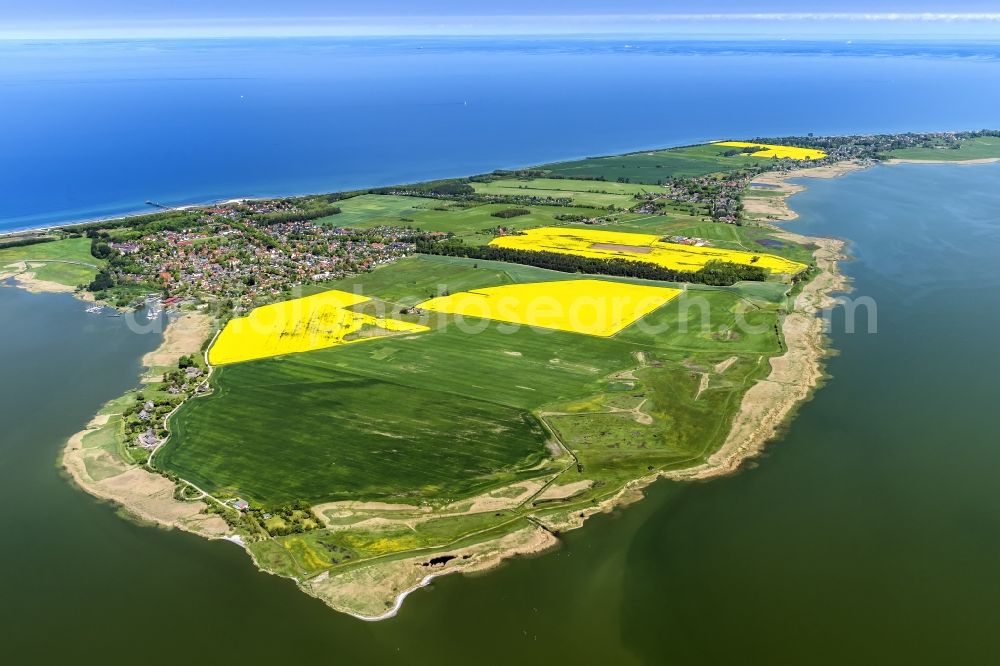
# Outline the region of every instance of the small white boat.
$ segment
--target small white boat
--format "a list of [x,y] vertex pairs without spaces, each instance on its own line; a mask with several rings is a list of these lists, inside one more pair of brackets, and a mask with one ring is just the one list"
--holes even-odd
[[162,311],[154,309],[147,312],[147,319],[151,321],[157,319],[161,315]]
[[94,305],[86,309],[86,312],[98,314],[103,312],[104,307],[100,305]]

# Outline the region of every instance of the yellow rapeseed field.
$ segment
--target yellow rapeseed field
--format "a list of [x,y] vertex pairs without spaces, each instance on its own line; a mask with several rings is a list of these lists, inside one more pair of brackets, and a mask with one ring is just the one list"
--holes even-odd
[[825,158],[827,154],[823,151],[815,149],[748,142],[734,141],[714,142],[714,145],[737,148],[759,147],[758,151],[751,153],[752,157],[769,158],[775,157],[797,160],[817,160]]
[[393,332],[424,332],[428,327],[399,320],[379,318],[345,309],[353,305],[367,301],[367,297],[336,290],[332,290],[319,294],[260,307],[252,311],[248,316],[231,320],[220,334],[209,352],[209,362],[214,365],[222,365],[300,352],[310,351],[374,338],[370,337],[345,340],[346,336],[358,332],[367,325]]
[[773,255],[709,247],[699,247],[661,241],[658,235],[559,227],[544,227],[526,230],[523,234],[499,237],[490,242],[490,246],[533,251],[543,251],[595,258],[619,258],[652,263],[668,268],[681,271],[698,271],[711,261],[716,260],[745,265],[753,265],[781,274],[797,274],[807,267],[803,264]]
[[426,310],[604,337],[613,335],[676,297],[682,291],[674,288],[648,286],[590,279],[506,285],[458,293],[429,300],[417,306]]

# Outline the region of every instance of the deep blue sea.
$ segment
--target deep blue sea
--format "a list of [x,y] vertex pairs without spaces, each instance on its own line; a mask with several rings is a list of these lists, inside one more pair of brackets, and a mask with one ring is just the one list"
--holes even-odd
[[473,173],[576,157],[720,139],[771,135],[965,129],[1000,126],[1000,43],[666,42],[634,39],[546,40],[478,39],[318,39],[174,41],[0,42],[0,231],[148,210],[147,199],[166,204],[194,203],[241,196],[265,196],[330,191]]

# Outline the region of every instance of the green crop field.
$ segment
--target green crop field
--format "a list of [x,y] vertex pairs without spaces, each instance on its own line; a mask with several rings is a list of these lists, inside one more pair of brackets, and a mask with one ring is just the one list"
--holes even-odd
[[661,186],[635,183],[625,183],[597,180],[586,180],[571,178],[531,178],[529,179],[500,179],[485,183],[475,183],[476,192],[487,194],[502,194],[514,196],[538,196],[571,199],[575,205],[587,205],[599,207],[614,206],[618,208],[632,207],[636,202],[634,195],[665,190]]
[[338,289],[408,306],[439,295],[504,284],[512,281],[507,272],[508,264],[497,264],[494,270],[481,270],[471,261],[432,255],[427,256],[420,255],[404,259],[369,273],[357,275],[333,282],[310,286],[302,290],[303,295]]
[[486,183],[473,183],[477,194],[493,195],[539,197],[557,199],[569,199],[574,205],[601,208],[613,207],[619,209],[626,209],[636,204],[636,200],[631,194],[615,193],[610,193],[599,191],[581,191],[564,188],[555,188],[545,187],[544,183],[557,183],[561,184],[572,181],[545,179],[537,180],[499,180]]
[[[752,289],[692,289],[611,339],[510,326],[479,319],[427,314],[423,321],[432,331],[220,368],[215,378],[216,393],[190,401],[172,420],[173,437],[157,457],[157,466],[221,495],[239,495],[271,506],[302,500],[314,503],[340,499],[417,500],[452,501],[547,471],[545,437],[537,415],[556,406],[613,392],[614,374],[636,368],[639,356],[657,359],[658,366],[641,370],[664,387],[654,395],[658,417],[645,459],[637,455],[610,462],[611,438],[627,435],[630,421],[620,414],[572,417],[609,423],[588,428],[594,437],[585,438],[560,418],[553,420],[570,448],[590,449],[591,478],[615,479],[633,464],[668,466],[692,457],[691,445],[677,438],[719,422],[704,415],[720,404],[706,400],[679,416],[678,405],[692,397],[668,388],[675,377],[683,377],[697,358],[715,363],[734,355],[751,364],[782,349],[774,327],[784,284]],[[498,284],[580,277],[530,267],[445,257],[414,257],[329,285],[401,303],[416,303],[441,288],[450,291]],[[715,391],[722,399],[745,388],[737,383]],[[611,425],[625,418],[624,430]]]
[[401,218],[411,216],[419,211],[447,204],[431,198],[367,194],[336,202],[342,213],[317,220],[318,223],[350,228],[366,228],[383,225],[401,226]]
[[105,262],[94,258],[90,252],[91,241],[87,238],[69,238],[62,240],[25,246],[0,249],[0,272],[7,265],[22,261],[47,263],[32,264],[31,270],[38,279],[54,282],[69,286],[75,286],[90,282]]
[[[369,228],[382,225],[399,226],[409,226],[427,231],[452,233],[465,238],[468,243],[486,243],[493,237],[486,232],[498,226],[511,226],[522,228],[561,224],[555,217],[561,214],[569,214],[596,217],[607,214],[607,210],[576,207],[572,208],[542,205],[525,207],[531,213],[513,218],[494,217],[493,213],[513,207],[506,204],[464,204],[445,200],[389,195],[362,195],[338,203],[342,210],[340,214],[324,218],[320,222],[347,228]],[[594,195],[617,197],[621,195]],[[630,196],[620,197],[631,201]]]
[[491,181],[490,185],[506,188],[521,188],[545,190],[562,191],[569,193],[599,193],[623,195],[628,196],[650,192],[663,192],[664,188],[660,186],[634,183],[625,183],[597,180],[587,180],[571,178],[531,178],[529,179],[503,179]]
[[[338,289],[383,300],[391,304],[410,306],[439,295],[505,284],[580,279],[581,275],[517,264],[437,255],[416,255],[379,268],[375,271],[321,284],[310,285],[301,290],[301,295],[308,295],[332,289]],[[671,283],[638,280],[602,275],[593,277],[604,280],[630,282],[658,286],[679,286]]]
[[[354,570],[364,564],[486,541],[532,525],[528,518],[567,516],[614,496],[627,483],[654,471],[680,468],[704,461],[724,440],[746,389],[769,372],[769,359],[785,350],[780,328],[791,285],[777,281],[738,283],[725,288],[593,275],[601,280],[681,288],[683,293],[609,338],[540,329],[477,318],[409,310],[428,298],[505,284],[573,280],[589,276],[503,262],[437,255],[415,255],[340,280],[305,286],[296,296],[338,289],[370,297],[352,310],[424,324],[429,330],[218,368],[212,378],[213,393],[187,401],[170,422],[171,437],[154,458],[156,467],[222,498],[242,497],[259,505],[247,528],[251,550],[266,569],[296,577]],[[657,190],[655,182],[672,176],[719,172],[761,162],[756,158],[722,155],[724,149],[700,146],[547,167],[567,177],[469,181],[477,195],[561,199],[568,204],[487,203],[466,193],[450,199],[371,194],[339,201],[342,212],[321,222],[342,227],[402,226],[454,235],[467,244],[488,244],[499,226],[514,230],[558,226],[701,238],[718,247],[776,254],[810,263],[813,248],[777,238],[772,228],[711,223],[703,204],[671,200],[653,214],[630,212],[640,193]],[[281,517],[262,518],[264,508],[289,517],[289,506],[302,501],[317,512],[306,532]],[[528,211],[509,218],[494,215],[513,207]],[[549,489],[585,480],[563,495]]]
[[597,390],[605,373],[629,366],[629,346],[573,334],[541,333],[526,328],[509,335],[487,322],[480,332],[468,332],[449,319],[441,330],[222,368],[216,380],[217,393],[191,401],[172,421],[174,435],[157,459],[157,465],[216,492],[240,494],[271,505],[302,499],[315,502],[351,498],[459,497],[515,480],[520,470],[537,465],[545,455],[542,432],[527,411],[545,402]]
[[[559,414],[548,417],[548,423],[564,441],[574,442],[574,449],[588,476],[598,470],[605,482],[616,484],[644,475],[652,468],[673,468],[686,466],[702,461],[722,443],[740,398],[751,382],[767,374],[768,364],[755,357],[741,357],[721,374],[713,372],[713,363],[723,359],[709,356],[701,363],[676,361],[673,356],[652,354],[649,359],[655,366],[638,371],[639,384],[634,389],[613,397],[606,394],[574,404],[570,403],[553,407]],[[650,417],[650,422],[640,422],[629,412],[610,412],[613,407],[635,410]],[[702,389],[703,375],[709,379]]]
[[517,470],[536,466],[544,458],[543,433],[537,421],[523,410],[458,396],[335,370],[320,356],[305,355],[226,367],[219,372],[217,393],[191,402],[173,421],[174,436],[157,459],[157,464],[214,492],[231,492],[272,506],[299,500],[314,502],[361,497],[386,498],[461,496],[516,477]]
[[[449,232],[463,237],[466,243],[475,244],[484,244],[493,238],[486,232],[499,226],[512,227],[521,229],[542,226],[554,226],[562,224],[555,216],[568,214],[595,217],[606,215],[608,211],[588,208],[569,208],[557,206],[514,206],[503,204],[487,204],[463,208],[453,208],[445,211],[437,210],[423,210],[412,215],[412,225],[426,231],[436,231]],[[529,214],[508,218],[494,217],[494,213],[515,207],[529,210]]]
[[641,322],[622,331],[616,338],[621,340],[681,353],[689,352],[777,354],[782,350],[775,326],[777,315],[774,303],[761,298],[749,298],[737,290],[727,291],[715,289],[691,289],[648,316]]
[[929,160],[955,161],[981,159],[1000,159],[1000,137],[986,136],[966,140],[961,142],[958,149],[952,149],[943,145],[939,147],[930,147],[910,148],[891,151],[888,156],[898,159]]
[[44,261],[58,260],[83,262],[95,265],[101,263],[91,255],[90,250],[91,242],[89,238],[73,238],[25,246],[6,248],[0,248],[0,264],[7,262],[21,261],[26,259]]
[[[69,286],[76,286],[89,284],[97,274],[97,269],[81,265],[58,262],[49,262],[42,264],[31,264],[30,267],[36,278],[40,280],[52,282]],[[98,261],[93,258],[94,263]]]
[[483,320],[468,319],[464,325],[446,316],[442,321],[443,329],[417,336],[406,336],[332,349],[315,355],[310,361],[325,367],[432,391],[472,398],[519,409],[534,409],[547,402],[569,399],[581,391],[591,392],[599,388],[606,374],[635,364],[629,355],[635,347],[612,340],[556,331],[541,331],[523,327],[511,333],[507,327]]
[[624,179],[631,183],[658,184],[672,177],[694,177],[716,172],[735,170],[744,166],[766,162],[765,158],[757,158],[741,155],[727,157],[722,154],[733,149],[707,144],[666,150],[643,152],[617,156],[595,157],[574,161],[550,164],[542,167],[551,174],[577,178],[592,178],[613,181]]

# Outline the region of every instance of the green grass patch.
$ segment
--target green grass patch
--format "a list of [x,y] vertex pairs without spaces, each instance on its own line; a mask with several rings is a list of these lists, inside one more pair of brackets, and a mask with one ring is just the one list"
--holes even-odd
[[0,249],[0,269],[10,264],[22,261],[47,263],[36,265],[30,268],[38,279],[55,282],[69,286],[76,286],[90,282],[105,262],[95,258],[90,254],[91,241],[87,238],[70,238],[62,240],[26,246]]
[[449,257],[429,256],[417,256],[406,258],[379,268],[369,273],[361,274],[320,285],[311,285],[303,290],[303,295],[334,289],[338,289],[408,306],[440,295],[445,292],[452,293],[479,288],[506,284],[512,281],[506,270],[507,265],[494,262],[496,266],[481,269],[473,262],[444,261]]
[[[445,504],[559,470],[544,445],[548,435],[534,415],[563,408],[583,420],[570,422],[556,416],[553,425],[567,444],[586,452],[587,477],[605,484],[620,484],[649,467],[679,466],[714,441],[709,430],[729,418],[745,386],[736,370],[726,372],[727,386],[712,384],[718,399],[691,386],[692,364],[708,367],[733,355],[755,368],[782,348],[775,326],[786,285],[764,283],[720,288],[693,288],[614,337],[604,338],[444,316],[427,320],[431,331],[220,368],[212,395],[191,400],[172,420],[173,437],[157,457],[157,465],[218,495],[238,495],[274,508],[300,499],[312,503],[350,499]],[[507,283],[573,279],[581,276],[528,267],[458,258],[421,256],[403,260],[369,273],[327,285],[391,301],[390,312],[427,297],[442,285],[449,292]],[[335,557],[369,555],[435,543],[409,531],[407,544],[384,542],[380,547],[358,542],[334,544],[344,552],[317,547],[310,532],[301,544],[264,552],[279,566],[311,571],[343,563]],[[627,413],[607,413],[612,409],[631,409],[647,404],[655,423],[646,426]],[[640,355],[648,360],[638,380],[622,379],[618,373],[638,367]],[[279,531],[286,527],[275,522],[267,528]],[[622,451],[622,440],[635,441]],[[387,305],[377,300],[364,306]]]
[[450,232],[463,237],[464,242],[471,244],[486,244],[494,237],[486,232],[499,226],[522,229],[543,226],[557,226],[564,223],[558,220],[556,216],[569,214],[596,217],[609,214],[607,210],[556,206],[526,206],[528,214],[506,219],[494,216],[493,214],[511,208],[506,204],[487,204],[470,207],[445,210],[425,210],[414,214],[412,225],[426,231]]
[[122,464],[118,461],[126,460],[118,435],[122,420],[117,416],[112,416],[106,424],[97,429],[90,431],[81,438],[81,444],[83,448],[92,449],[100,449],[111,455],[113,459],[105,459],[98,457],[85,457],[84,462],[87,472],[96,482],[121,474],[123,470]]
[[593,178],[611,181],[626,180],[631,183],[657,184],[673,177],[694,177],[717,172],[737,170],[744,167],[767,162],[765,158],[756,158],[745,155],[725,156],[724,153],[733,149],[709,144],[656,151],[648,151],[616,156],[596,157],[546,165],[542,168],[550,173],[575,178]]
[[889,157],[898,159],[956,161],[1000,158],[1000,137],[986,136],[974,138],[959,142],[957,149],[943,144],[931,147],[910,148],[891,151],[888,153]]
[[[651,422],[643,422],[633,412],[573,414],[547,417],[547,422],[573,449],[583,466],[583,478],[595,479],[612,489],[632,478],[648,474],[653,470],[688,466],[702,461],[722,443],[743,394],[753,381],[767,374],[768,366],[760,356],[742,356],[720,376],[712,373],[712,365],[723,358],[715,355],[698,356],[694,361],[677,362],[671,355],[652,354],[648,358],[650,365],[637,372],[638,384],[632,394],[633,402],[621,404],[624,409],[636,408],[638,413],[651,417]],[[709,373],[709,384],[703,389],[702,372]],[[563,482],[573,482],[576,471],[563,477]],[[598,486],[596,493],[604,492]]]
[[776,327],[777,317],[777,306],[747,299],[737,290],[727,291],[716,289],[692,290],[687,291],[647,317],[619,333],[615,339],[670,351],[675,354],[687,352],[747,353],[772,354],[780,353],[781,347]]
[[[494,181],[486,183],[473,183],[477,194],[494,195],[536,197],[559,199],[570,199],[574,205],[601,208],[614,207],[620,209],[630,208],[637,203],[632,192],[613,191],[615,183],[602,183],[598,181],[574,181],[566,179],[544,179],[516,180],[511,179]],[[581,184],[573,186],[573,182]]]
[[221,368],[216,394],[191,401],[173,420],[174,436],[157,457],[158,466],[192,481],[214,493],[237,494],[270,507],[302,500],[314,503],[344,499],[463,495],[500,483],[516,480],[517,471],[536,466],[544,458],[543,433],[536,420],[523,410],[424,388],[419,390],[394,382],[337,370],[317,355],[300,355]]
[[340,214],[318,219],[316,223],[348,228],[366,228],[384,225],[399,226],[407,224],[400,219],[446,203],[432,198],[368,194],[345,199],[336,203],[341,210]]
[[599,193],[631,196],[637,194],[660,192],[664,191],[663,187],[655,185],[596,180],[587,180],[571,178],[530,178],[528,179],[509,179],[495,180],[490,184],[508,188],[523,188],[529,190],[536,189],[566,192],[570,194],[575,193]]
[[97,273],[95,269],[79,265],[53,262],[38,264],[29,264],[30,271],[34,273],[36,279],[71,286],[87,285],[93,280]]

